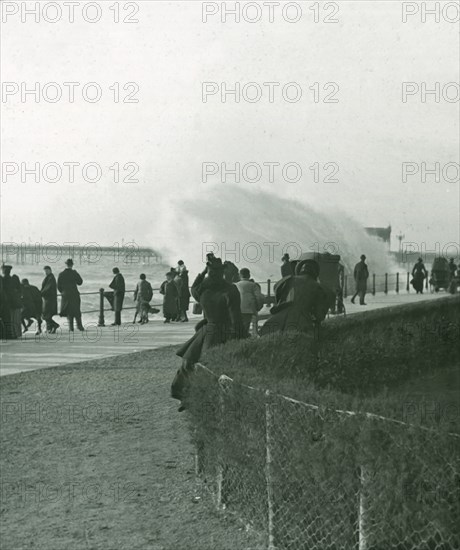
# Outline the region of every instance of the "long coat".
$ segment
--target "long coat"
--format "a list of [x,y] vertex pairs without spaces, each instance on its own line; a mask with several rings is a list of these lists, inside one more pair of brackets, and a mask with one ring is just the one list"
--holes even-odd
[[55,277],[53,273],[51,273],[45,277],[42,283],[41,291],[42,301],[42,313],[44,318],[51,317],[54,315],[57,315],[57,286]]
[[273,314],[265,323],[262,327],[260,332],[262,336],[274,333],[278,331],[283,332],[289,331],[312,332],[324,319],[330,306],[331,298],[328,294],[328,291],[312,278],[305,276],[296,276],[283,279],[285,288],[278,288],[277,297],[282,297],[282,300],[270,310]]
[[179,307],[180,311],[189,311],[190,298],[191,296],[189,288],[189,278],[188,271],[184,269],[178,273],[181,281],[179,292]]
[[9,310],[13,310],[22,308],[21,289],[21,284],[18,275],[8,275],[10,274],[2,276],[3,287],[3,291],[5,295]]
[[38,288],[32,285],[22,285],[22,295],[23,303],[22,316],[24,319],[28,319],[33,318],[37,320],[41,318],[42,312],[42,301],[41,294]]
[[178,312],[178,301],[179,291],[177,286],[174,281],[164,281],[160,288],[160,292],[163,296],[163,314],[165,318],[171,319],[176,317]]
[[184,358],[190,363],[195,363],[200,359],[202,352],[211,347],[224,343],[229,340],[247,337],[242,321],[240,305],[241,304],[240,293],[234,284],[229,283],[222,279],[213,279],[201,273],[197,277],[192,286],[192,295],[200,304],[203,310],[204,320],[197,325],[195,335],[190,339],[177,351],[177,355]]
[[367,288],[367,281],[369,274],[368,268],[364,261],[360,261],[355,265],[354,272],[354,276],[356,288],[356,292],[362,291],[366,292]]
[[81,316],[81,303],[80,294],[77,287],[84,283],[78,272],[70,268],[67,268],[58,275],[57,287],[62,296],[61,300],[60,317],[77,317]]
[[113,289],[113,298],[112,309],[116,312],[121,312],[122,310],[125,293],[125,282],[124,278],[121,273],[117,273],[114,277],[112,281],[109,286]]

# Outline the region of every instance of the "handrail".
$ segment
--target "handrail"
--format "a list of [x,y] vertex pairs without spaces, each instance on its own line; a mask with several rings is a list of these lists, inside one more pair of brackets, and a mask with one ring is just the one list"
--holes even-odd
[[[374,295],[378,292],[388,293],[390,289],[390,281],[393,290],[398,294],[401,289],[405,288],[406,292],[410,294],[410,272],[405,272],[406,278],[406,284],[402,286],[399,272],[394,273],[387,273],[380,275],[372,273],[368,280],[369,292]],[[83,311],[82,314],[95,313],[99,313],[99,326],[104,326],[104,311],[105,307],[104,294],[106,292],[104,288],[101,288],[97,291],[85,292],[81,292],[79,296],[100,296],[99,310],[95,310]],[[272,293],[272,289],[276,281],[272,281],[270,278],[265,281],[255,281],[260,285],[266,285],[267,291],[265,295],[265,304],[270,305],[274,303],[275,297]],[[344,275],[343,298],[347,298],[349,279],[353,278],[349,275]],[[161,307],[162,303],[153,303],[151,307]],[[126,290],[125,294],[135,293],[135,289],[130,290]],[[161,288],[153,288],[153,293],[159,293]],[[428,282],[429,276],[425,280],[425,288],[428,288]],[[122,308],[126,310],[131,309],[135,309],[135,306]],[[62,298],[62,293],[57,295]]]

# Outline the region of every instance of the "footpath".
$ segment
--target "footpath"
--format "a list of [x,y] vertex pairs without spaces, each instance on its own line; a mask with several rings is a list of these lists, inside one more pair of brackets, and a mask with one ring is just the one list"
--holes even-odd
[[[87,330],[83,333],[77,331],[69,333],[64,319],[59,332],[55,335],[43,334],[35,337],[35,324],[18,341],[5,341],[0,344],[0,376],[74,363],[148,350],[152,350],[171,345],[177,345],[187,340],[193,334],[195,325],[201,317],[191,316],[189,323],[176,323],[164,324],[160,314],[152,316],[150,323],[144,325],[124,323],[119,327],[98,327],[96,322],[85,323]],[[350,296],[345,300],[346,314],[351,315],[404,303],[412,303],[447,295],[445,293],[417,295],[405,292],[400,294],[392,293],[386,295],[382,293],[366,296],[367,306],[354,305],[350,303]],[[268,317],[268,308],[263,308],[262,317]],[[106,322],[111,323],[110,316]]]

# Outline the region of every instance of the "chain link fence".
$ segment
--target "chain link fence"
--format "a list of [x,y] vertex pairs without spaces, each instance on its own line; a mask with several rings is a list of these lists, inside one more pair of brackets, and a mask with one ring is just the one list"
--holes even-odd
[[205,367],[198,365],[192,391],[191,421],[196,447],[196,469],[199,480],[208,490],[216,507],[235,514],[246,523],[246,529],[253,529],[260,533],[264,542],[260,549],[282,550],[452,550],[460,548],[460,437],[456,434],[416,426],[374,415],[322,408],[236,383],[226,376],[217,377]]

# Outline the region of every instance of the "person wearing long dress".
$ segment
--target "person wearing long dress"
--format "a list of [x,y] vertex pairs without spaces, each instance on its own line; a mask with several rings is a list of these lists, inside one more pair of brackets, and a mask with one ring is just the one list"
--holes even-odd
[[163,315],[165,319],[163,323],[169,323],[177,318],[178,314],[178,304],[179,292],[178,287],[174,279],[174,275],[171,271],[166,274],[166,280],[162,284],[160,288],[160,292],[163,296]]
[[413,287],[417,294],[423,294],[424,282],[428,275],[428,273],[424,265],[422,257],[420,257],[414,266],[412,270],[412,279],[411,283]]

